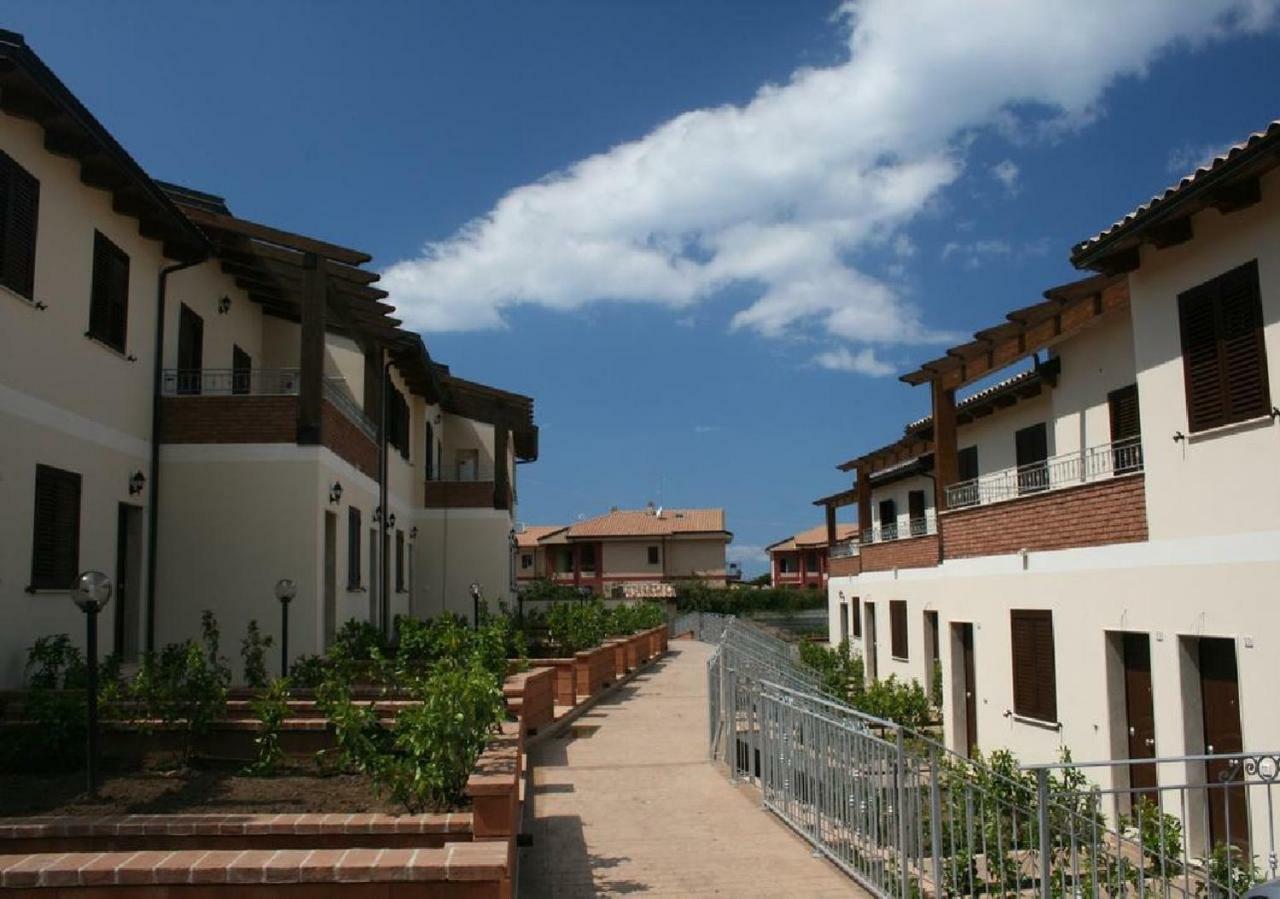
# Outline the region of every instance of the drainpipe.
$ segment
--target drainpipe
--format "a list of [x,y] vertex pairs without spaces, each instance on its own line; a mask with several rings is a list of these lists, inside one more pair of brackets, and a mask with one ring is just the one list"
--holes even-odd
[[390,513],[388,500],[387,477],[388,472],[387,455],[387,423],[388,387],[392,363],[389,359],[383,366],[382,395],[379,430],[379,493],[382,512],[379,527],[381,531],[380,540],[380,614],[383,633],[388,639],[391,635],[389,616],[389,593],[388,589],[389,569],[389,529],[388,524]]
[[159,470],[162,372],[167,283],[169,275],[202,263],[210,257],[206,255],[198,259],[165,267],[159,271],[157,291],[157,318],[154,349],[153,388],[149,482],[146,591],[145,628],[145,650],[149,653],[154,651],[155,637],[155,592],[157,576],[158,510],[160,487]]

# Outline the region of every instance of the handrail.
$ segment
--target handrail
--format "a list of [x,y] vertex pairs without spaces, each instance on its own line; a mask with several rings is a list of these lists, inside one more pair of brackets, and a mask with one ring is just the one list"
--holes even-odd
[[887,525],[876,525],[870,528],[863,529],[861,533],[861,544],[865,545],[932,535],[937,533],[937,520],[933,511],[929,509],[923,517],[909,518],[906,528],[900,528],[897,522]]

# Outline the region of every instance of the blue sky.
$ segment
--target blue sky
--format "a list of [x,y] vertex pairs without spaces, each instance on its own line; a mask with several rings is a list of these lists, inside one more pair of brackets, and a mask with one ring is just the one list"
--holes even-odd
[[563,521],[653,499],[671,506],[724,505],[745,568],[763,567],[756,548],[820,521],[811,499],[847,486],[835,463],[895,437],[904,422],[927,412],[928,396],[893,377],[1075,274],[1066,261],[1070,246],[1122,215],[1211,154],[1279,116],[1280,48],[1271,2],[1116,3],[1036,4],[912,4],[919,21],[904,21],[903,4],[733,0],[501,3],[225,3],[175,10],[167,4],[6,3],[3,26],[19,31],[152,175],[225,195],[237,214],[369,250],[410,321],[425,330],[432,353],[462,375],[535,396],[542,431],[541,460],[521,471],[520,517],[531,524]]

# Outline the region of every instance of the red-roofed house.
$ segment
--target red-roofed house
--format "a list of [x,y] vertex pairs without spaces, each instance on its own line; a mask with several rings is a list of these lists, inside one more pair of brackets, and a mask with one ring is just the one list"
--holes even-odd
[[[829,551],[830,544],[827,526],[823,524],[798,533],[765,548],[771,558],[771,583],[774,588],[823,588],[827,583]],[[857,534],[857,524],[837,524],[837,543],[853,539]]]
[[529,526],[517,533],[517,581],[526,584],[540,577],[605,594],[620,585],[639,582],[701,581],[714,586],[724,586],[727,579],[725,549],[733,535],[726,529],[724,509],[667,509],[651,506],[637,510],[612,510],[606,514],[564,526]]

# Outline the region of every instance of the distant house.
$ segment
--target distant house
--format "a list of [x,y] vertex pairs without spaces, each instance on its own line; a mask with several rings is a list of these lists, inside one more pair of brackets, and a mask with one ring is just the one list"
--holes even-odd
[[[771,583],[774,588],[822,588],[827,584],[829,555],[832,544],[827,525],[823,524],[791,536],[766,547],[771,561]],[[836,529],[836,544],[844,544],[857,536],[857,526],[853,524],[837,524]]]
[[674,583],[700,581],[713,586],[724,586],[729,578],[725,551],[733,536],[726,528],[724,509],[665,509],[651,505],[642,510],[619,510],[564,526],[527,526],[517,534],[517,582],[524,585],[541,578],[602,594],[640,582]]

